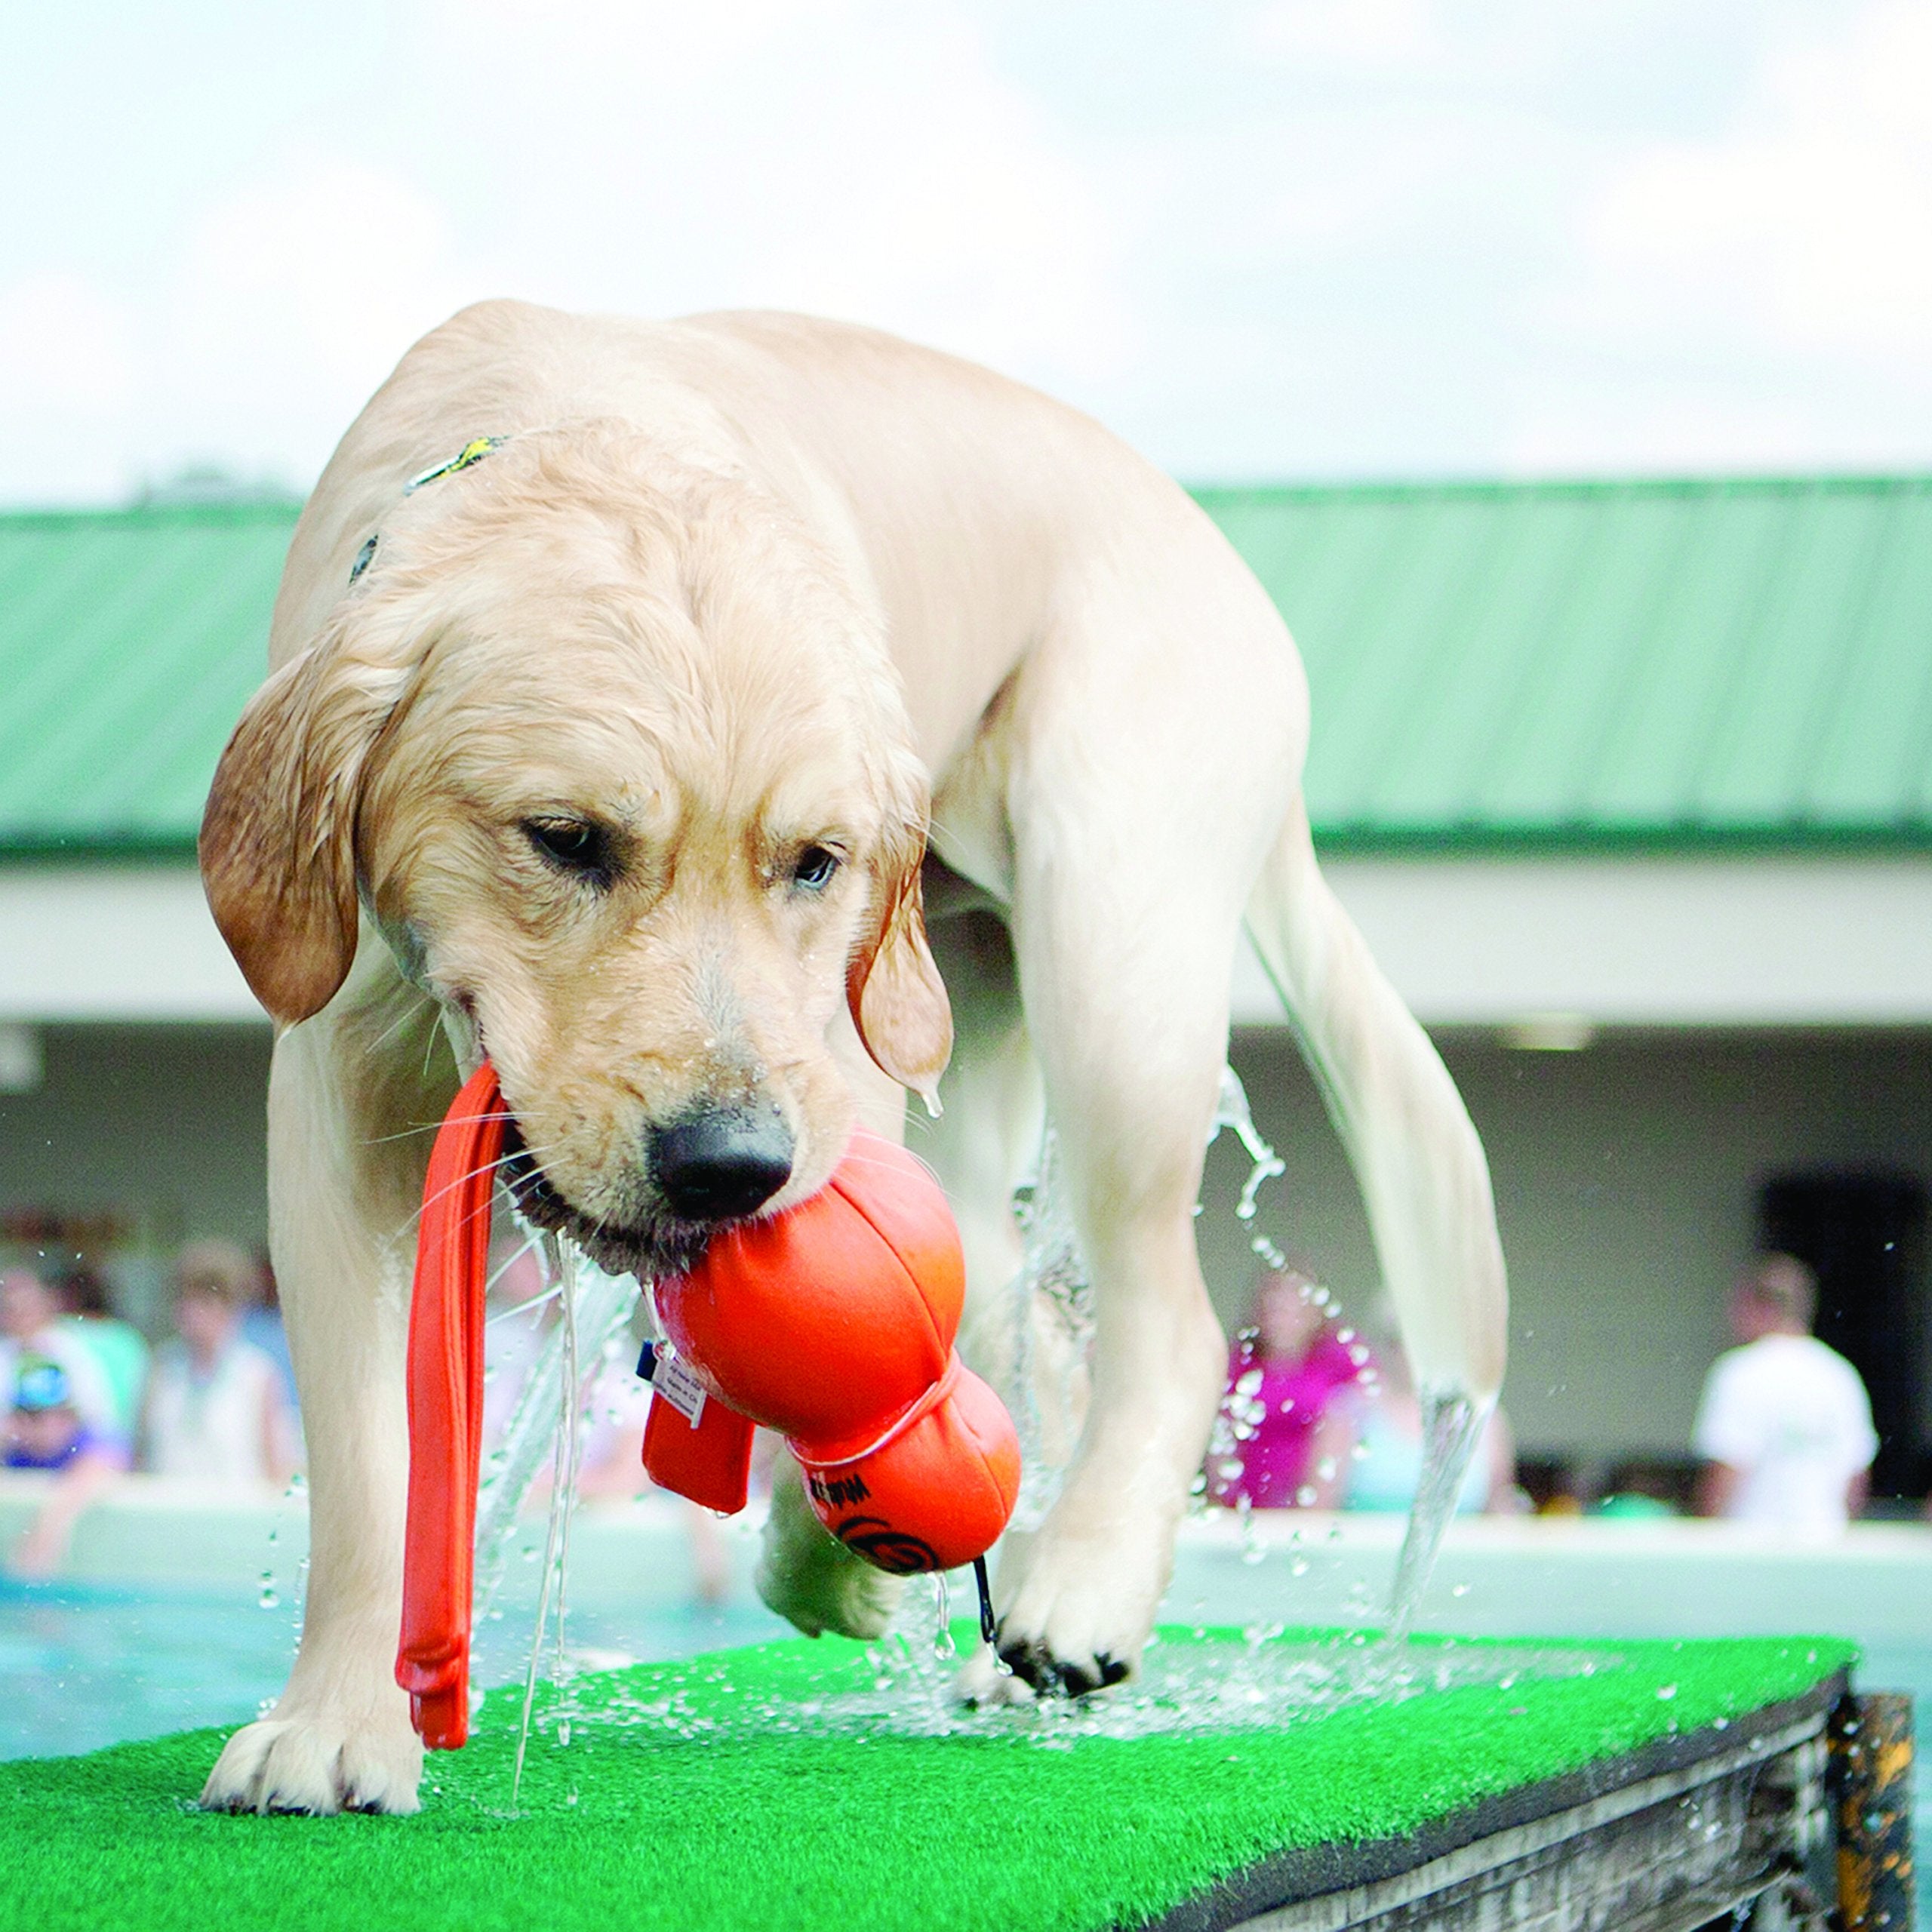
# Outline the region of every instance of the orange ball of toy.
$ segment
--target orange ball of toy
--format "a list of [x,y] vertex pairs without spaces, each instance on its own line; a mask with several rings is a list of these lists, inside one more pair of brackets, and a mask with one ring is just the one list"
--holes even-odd
[[917,1159],[891,1143],[861,1132],[825,1189],[783,1214],[721,1229],[689,1275],[658,1284],[657,1308],[668,1337],[712,1392],[733,1408],[835,1460],[863,1447],[946,1374],[963,1307],[965,1278],[959,1238],[944,1192]]
[[998,1395],[979,1377],[956,1363],[937,1400],[878,1447],[843,1462],[820,1464],[795,1443],[814,1510],[829,1533],[879,1568],[895,1574],[954,1568],[982,1555],[1003,1531],[1017,1500],[1022,1461],[1014,1425]]

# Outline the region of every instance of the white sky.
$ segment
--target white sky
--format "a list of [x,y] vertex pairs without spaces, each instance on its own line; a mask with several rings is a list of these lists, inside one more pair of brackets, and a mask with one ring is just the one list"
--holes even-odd
[[306,486],[358,405],[412,337],[466,300],[491,294],[652,314],[739,304],[798,306],[866,320],[981,358],[1081,403],[1186,478],[1932,467],[1932,7],[1921,0],[1527,0],[1509,6],[1426,0],[68,0],[5,9],[0,55],[0,502],[109,501],[198,460]]

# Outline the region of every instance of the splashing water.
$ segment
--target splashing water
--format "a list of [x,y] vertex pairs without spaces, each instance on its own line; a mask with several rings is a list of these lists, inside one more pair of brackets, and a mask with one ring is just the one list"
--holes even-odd
[[1487,1407],[1460,1393],[1424,1390],[1420,1397],[1423,1426],[1423,1460],[1420,1483],[1411,1508],[1399,1557],[1390,1604],[1388,1638],[1397,1643],[1406,1636],[1432,1570],[1447,1525],[1456,1511],[1463,1481],[1487,1421]]
[[[1058,1137],[1049,1121],[1032,1176],[1016,1191],[1014,1209],[1022,1238],[1022,1263],[1009,1291],[1013,1349],[1004,1396],[1020,1440],[1023,1476],[1012,1526],[1023,1531],[1038,1528],[1058,1495],[1078,1434],[1081,1393],[1095,1321],[1091,1279],[1071,1214]],[[1244,1088],[1232,1069],[1224,1066],[1208,1142],[1231,1130],[1248,1154],[1251,1164],[1235,1210],[1243,1223],[1253,1223],[1262,1185],[1286,1171],[1284,1163],[1257,1130]],[[1255,1252],[1275,1266],[1284,1259],[1266,1236],[1257,1232],[1251,1244]]]
[[[486,1611],[500,1582],[521,1507],[543,1466],[554,1451],[565,1389],[564,1324],[559,1321],[546,1335],[496,1449],[486,1459],[480,1484],[476,1540],[478,1615]],[[608,1275],[565,1240],[551,1244],[539,1237],[538,1251],[545,1263],[549,1294],[571,1304],[580,1351],[588,1359],[599,1359],[629,1322],[641,1291],[635,1277]]]
[[[1070,1214],[1057,1136],[1048,1122],[1033,1177],[1016,1192],[1014,1209],[1022,1236],[1023,1263],[1010,1292],[1014,1343],[1007,1399],[1021,1438],[1023,1474],[1014,1527],[1036,1529],[1059,1493],[1078,1428],[1076,1387],[1084,1370],[1094,1326],[1092,1287]],[[1425,1451],[1422,1476],[1411,1512],[1389,1609],[1389,1635],[1399,1639],[1410,1628],[1487,1418],[1487,1411],[1459,1392],[1426,1392],[1422,1398]],[[1286,1173],[1286,1164],[1257,1128],[1244,1088],[1232,1067],[1224,1066],[1208,1143],[1232,1131],[1251,1163],[1235,1209],[1238,1219],[1253,1229],[1262,1186]],[[1231,1483],[1241,1474],[1241,1447],[1257,1426],[1258,1373],[1251,1388],[1241,1377],[1217,1412],[1207,1465],[1217,1483]],[[1372,1392],[1378,1380],[1370,1353],[1351,1328],[1337,1334],[1355,1361],[1364,1389]],[[1271,1268],[1286,1269],[1287,1257],[1264,1231],[1254,1228],[1250,1249]],[[1266,1554],[1244,1506],[1241,1514],[1244,1560],[1257,1563]],[[1063,1359],[1046,1376],[1041,1356],[1041,1331],[1063,1341]],[[1337,1312],[1328,1290],[1311,1285],[1307,1294],[1325,1315]],[[1198,1506],[1204,1509],[1211,1482],[1204,1477],[1193,1485]]]
[[[1271,1626],[1249,1632],[1246,1641],[1149,1645],[1140,1675],[1096,1697],[962,1706],[926,1642],[900,1632],[872,1647],[869,1684],[819,1697],[774,1696],[756,1700],[732,1721],[755,1723],[759,1732],[1007,1738],[1049,1750],[1070,1749],[1077,1740],[1275,1729],[1367,1701],[1389,1702],[1484,1685],[1506,1689],[1526,1675],[1544,1680],[1589,1675],[1623,1666],[1621,1654],[1519,1644],[1427,1643],[1392,1651],[1360,1635],[1349,1640],[1284,1638]],[[598,1688],[587,1725],[668,1722],[685,1735],[712,1727],[662,1697],[644,1700],[619,1687]],[[931,1595],[921,1592],[921,1611],[930,1611]]]
[[950,1581],[944,1571],[909,1575],[887,1634],[867,1649],[872,1680],[871,1697],[906,1718],[918,1734],[939,1734],[961,1709],[955,1694],[954,1675],[958,1652],[950,1623]]
[[1023,1478],[1011,1526],[1023,1531],[1038,1528],[1058,1495],[1078,1430],[1080,1388],[1094,1329],[1094,1296],[1067,1202],[1057,1136],[1050,1124],[1044,1129],[1034,1174],[1016,1192],[1013,1207],[1022,1238],[1022,1264],[1009,1291],[1013,1345],[1006,1398],[1020,1443]]
[[1252,1222],[1257,1214],[1259,1190],[1266,1181],[1286,1174],[1286,1164],[1256,1129],[1244,1088],[1231,1066],[1223,1066],[1215,1113],[1207,1138],[1211,1146],[1223,1131],[1232,1130],[1252,1161],[1251,1172],[1241,1189],[1236,1207],[1237,1217],[1244,1223]]
[[[569,1534],[577,1503],[583,1389],[579,1359],[576,1268],[577,1251],[560,1236],[546,1235],[543,1247],[548,1272],[560,1288],[560,1385],[563,1395],[556,1420],[552,1494],[536,1620],[528,1669],[511,1796],[512,1807],[517,1803],[527,1751],[534,1703],[553,1587],[557,1602],[554,1679],[561,1698],[568,1700],[569,1687],[565,1648]],[[557,1727],[560,1741],[568,1743],[571,1725],[568,1710],[560,1712]]]
[[513,1804],[519,1789],[546,1635],[553,1634],[553,1669],[558,1687],[559,1739],[567,1741],[571,1726],[570,1669],[566,1638],[570,1532],[575,1512],[589,1386],[629,1320],[641,1291],[634,1277],[608,1275],[566,1238],[546,1232],[532,1235],[544,1268],[547,1287],[538,1302],[556,1300],[560,1312],[525,1383],[499,1446],[489,1457],[479,1483],[475,1617],[488,1617],[524,1500],[546,1460],[552,1464],[553,1479],[512,1794]]

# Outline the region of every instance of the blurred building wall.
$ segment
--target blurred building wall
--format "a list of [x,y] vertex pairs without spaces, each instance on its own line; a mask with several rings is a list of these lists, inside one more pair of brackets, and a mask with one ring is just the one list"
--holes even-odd
[[[257,1024],[60,1025],[38,1028],[42,1077],[33,1091],[0,1093],[0,1224],[11,1238],[0,1241],[0,1254],[30,1257],[43,1245],[50,1265],[65,1263],[77,1228],[92,1260],[106,1263],[132,1318],[153,1331],[165,1324],[165,1271],[183,1241],[220,1235],[254,1247],[266,1241],[265,1104],[271,1030]],[[51,1217],[53,1226],[36,1238],[31,1217]]]
[[[1514,1051],[1470,1033],[1444,1035],[1443,1051],[1488,1148],[1512,1281],[1512,1359],[1505,1401],[1524,1451],[1589,1458],[1684,1449],[1703,1374],[1727,1340],[1724,1298],[1756,1235],[1757,1187],[1767,1173],[1810,1166],[1888,1165],[1932,1175],[1932,1032],[1607,1035],[1577,1053]],[[270,1036],[265,1026],[64,1026],[43,1029],[44,1078],[38,1092],[0,1095],[0,1215],[35,1211],[118,1217],[117,1268],[150,1322],[160,1318],[161,1269],[181,1240],[219,1233],[254,1245],[266,1236],[263,1112]],[[1287,1162],[1287,1175],[1266,1187],[1252,1227],[1233,1212],[1247,1163],[1227,1136],[1212,1151],[1199,1235],[1211,1289],[1229,1327],[1243,1320],[1256,1265],[1248,1244],[1255,1229],[1312,1261],[1352,1318],[1374,1333],[1387,1321],[1355,1181],[1288,1035],[1281,1029],[1242,1028],[1232,1050],[1260,1125]]]

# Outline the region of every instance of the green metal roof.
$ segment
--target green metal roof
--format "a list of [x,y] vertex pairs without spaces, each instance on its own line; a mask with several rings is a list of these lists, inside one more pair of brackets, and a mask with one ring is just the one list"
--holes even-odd
[[[1260,577],[1291,624],[1308,666],[1315,706],[1308,788],[1318,832],[1331,849],[1838,844],[1932,848],[1932,478],[1211,488],[1195,494]],[[295,510],[253,505],[0,516],[0,854],[188,851],[215,758],[263,670],[269,613]]]
[[1932,480],[1776,480],[1204,491],[1197,493],[1285,613],[1307,663],[1315,709],[1307,783],[1313,817],[1330,844],[1932,842]]
[[265,675],[269,617],[297,510],[286,505],[253,505],[0,515],[0,852],[72,854],[192,851],[205,793],[218,755],[245,703]]

